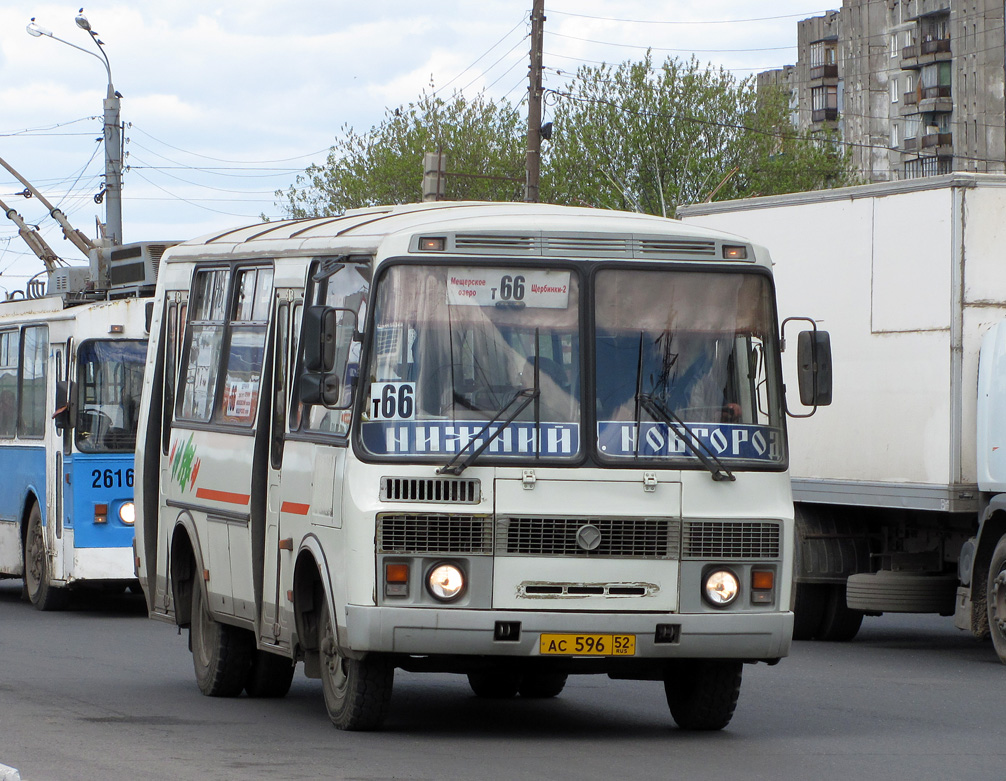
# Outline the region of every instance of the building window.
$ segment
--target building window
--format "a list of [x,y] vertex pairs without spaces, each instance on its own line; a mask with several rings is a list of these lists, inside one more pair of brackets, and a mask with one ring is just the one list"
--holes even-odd
[[896,77],[892,77],[890,81],[890,86],[891,102],[895,104],[899,102],[900,96],[900,80]]
[[892,123],[890,136],[892,149],[897,149],[900,145],[900,126],[896,123]]

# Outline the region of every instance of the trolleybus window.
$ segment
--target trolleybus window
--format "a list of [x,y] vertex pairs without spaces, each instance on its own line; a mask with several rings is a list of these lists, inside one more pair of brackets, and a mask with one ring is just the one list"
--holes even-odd
[[146,353],[146,342],[139,340],[121,340],[90,340],[82,343],[78,352],[78,393],[75,432],[77,448],[83,452],[132,452],[135,446],[136,430]]
[[45,435],[46,413],[46,366],[48,355],[48,332],[46,326],[34,326],[23,329],[21,363],[19,437],[40,438]]
[[17,381],[18,331],[7,331],[0,333],[0,437],[11,438],[16,434],[17,424]]
[[[580,451],[579,286],[574,271],[557,268],[464,267],[458,266],[393,266],[381,279],[375,299],[375,328],[367,379],[362,432],[365,449],[376,455],[457,455],[476,437],[491,438],[483,457],[518,457],[575,458]],[[484,432],[488,421],[498,420]]]

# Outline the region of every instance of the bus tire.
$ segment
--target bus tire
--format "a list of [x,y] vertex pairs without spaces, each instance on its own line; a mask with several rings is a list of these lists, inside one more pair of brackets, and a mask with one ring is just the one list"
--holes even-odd
[[567,681],[568,675],[564,673],[525,673],[521,680],[518,690],[522,698],[554,698],[562,692]]
[[362,659],[352,659],[343,656],[339,653],[330,609],[326,603],[323,607],[320,628],[320,646],[322,686],[325,705],[330,719],[336,728],[349,731],[365,731],[378,729],[384,721],[389,710],[394,678],[394,666],[378,654],[371,654]]
[[794,585],[796,592],[794,611],[794,618],[793,641],[808,641],[816,638],[823,622],[828,600],[828,584],[818,583],[799,583]]
[[688,660],[674,664],[666,674],[664,684],[666,698],[673,719],[680,729],[709,731],[723,729],[731,720],[738,699],[742,677],[742,662],[731,660]]
[[33,606],[40,611],[51,611],[64,609],[68,601],[68,593],[66,589],[53,586],[50,581],[51,577],[50,561],[46,548],[40,510],[38,504],[33,504],[29,516],[24,555],[24,581],[26,595]]
[[289,692],[294,674],[294,664],[291,659],[262,650],[255,650],[252,656],[251,668],[245,686],[245,690],[249,697],[260,698],[282,698]]
[[987,586],[987,612],[990,632],[994,647],[1001,662],[1006,663],[1006,535],[998,541],[993,553],[989,570]]
[[222,697],[234,697],[239,695],[245,687],[250,673],[253,649],[252,635],[248,631],[218,622],[211,617],[204,603],[203,589],[197,583],[193,583],[190,631],[190,643],[196,680],[200,690],[205,696]]
[[487,699],[509,699],[516,696],[521,684],[521,677],[518,673],[502,670],[496,670],[487,672],[474,672],[467,675],[470,688],[477,697]]

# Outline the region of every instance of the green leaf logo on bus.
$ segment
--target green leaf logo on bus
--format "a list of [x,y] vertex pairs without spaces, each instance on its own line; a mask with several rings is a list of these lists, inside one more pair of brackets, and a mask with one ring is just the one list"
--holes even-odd
[[201,459],[196,458],[196,450],[191,433],[187,441],[179,447],[180,440],[175,440],[169,458],[171,469],[172,478],[177,481],[183,490],[191,490],[194,484],[200,468]]

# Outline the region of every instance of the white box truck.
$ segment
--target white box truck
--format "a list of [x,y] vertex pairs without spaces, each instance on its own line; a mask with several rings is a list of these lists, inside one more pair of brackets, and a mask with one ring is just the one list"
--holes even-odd
[[1000,659],[1006,662],[1006,176],[955,174],[940,177],[683,207],[678,214],[683,221],[742,234],[772,249],[781,318],[812,313],[833,340],[833,404],[809,419],[790,422],[791,468],[798,523],[796,638],[846,640],[857,633],[863,616],[895,612],[954,614],[955,626],[992,639]]

